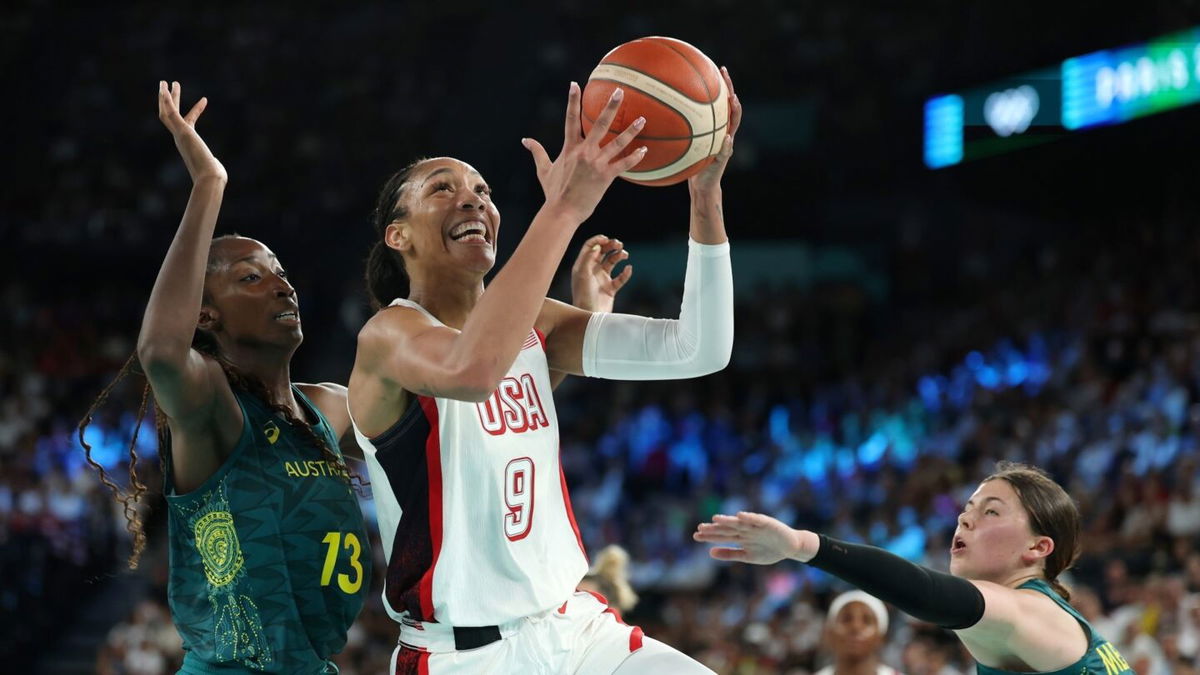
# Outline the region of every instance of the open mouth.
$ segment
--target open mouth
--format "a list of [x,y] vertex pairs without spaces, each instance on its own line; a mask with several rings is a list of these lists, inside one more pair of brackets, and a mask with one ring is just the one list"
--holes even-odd
[[298,312],[294,311],[286,311],[275,315],[274,318],[277,321],[294,322],[298,322],[299,320]]
[[486,224],[476,220],[471,220],[459,224],[453,227],[450,232],[450,238],[455,241],[464,242],[488,243]]
[[955,537],[952,543],[951,550],[950,549],[951,554],[960,553],[965,550],[966,546],[965,542],[959,537]]

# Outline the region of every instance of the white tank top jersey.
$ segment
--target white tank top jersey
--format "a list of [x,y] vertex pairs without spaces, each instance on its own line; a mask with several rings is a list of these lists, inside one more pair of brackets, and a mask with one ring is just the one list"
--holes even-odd
[[[416,395],[394,426],[370,440],[354,424],[354,431],[368,467],[387,566],[383,600],[389,614],[395,621],[439,623],[464,627],[499,625],[561,605],[571,595],[589,567],[572,511],[559,459],[559,436],[543,336],[532,330],[511,368],[488,400],[478,403]],[[408,300],[398,298],[389,305],[415,308],[440,324],[427,310]]]

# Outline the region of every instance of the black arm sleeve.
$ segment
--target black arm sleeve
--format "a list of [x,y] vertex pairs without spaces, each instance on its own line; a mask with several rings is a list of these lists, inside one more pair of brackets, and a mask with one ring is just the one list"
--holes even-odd
[[967,580],[918,565],[876,547],[854,544],[820,535],[820,546],[817,554],[808,564],[836,576],[885,601],[916,618],[952,630],[964,629],[974,625],[982,618],[984,611],[984,598],[978,588]]

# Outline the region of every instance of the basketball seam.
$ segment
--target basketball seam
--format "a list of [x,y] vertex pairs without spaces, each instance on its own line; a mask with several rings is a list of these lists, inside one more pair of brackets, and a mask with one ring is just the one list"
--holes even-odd
[[[712,124],[715,133],[716,126],[715,103],[712,98],[713,92],[709,91],[707,84],[703,75],[682,52],[669,42],[664,41],[660,43],[665,46],[680,56],[683,60],[697,75],[701,83],[705,90],[709,95],[710,100],[708,103],[712,120]],[[718,77],[722,76],[718,67]],[[720,88],[718,88],[717,96],[720,94]]]
[[[705,136],[711,135],[726,128],[727,124],[720,127],[716,128],[711,131],[683,136],[674,136],[666,137],[650,136],[639,134],[636,137],[637,139],[651,141],[674,141],[693,140]],[[583,118],[594,125],[597,121],[584,113]],[[606,132],[606,134],[619,135],[621,131],[616,131],[610,128]],[[674,113],[683,117],[679,112],[668,106],[667,109]],[[661,99],[653,99],[662,102]],[[602,80],[605,81],[613,81],[611,80]]]
[[[613,62],[601,62],[597,67],[606,65],[624,69],[636,72],[671,88],[685,98],[698,104],[705,105],[712,105],[712,101],[697,100],[657,75],[638,68],[621,63]],[[614,81],[607,78],[589,78],[589,80],[594,79],[602,81]],[[708,88],[702,77],[701,79],[707,93]],[[689,61],[688,66],[698,73]]]
[[[633,85],[609,78],[602,78],[589,78],[589,81],[600,81],[609,82],[619,86],[619,87],[632,89],[659,103],[667,110],[673,113],[683,120],[689,131],[689,135],[685,136],[658,138],[646,136],[642,137],[648,140],[667,140],[693,138],[698,135],[690,133],[694,130],[690,120],[683,113],[678,110],[669,102],[658,97],[653,94]],[[630,68],[628,70],[634,70],[672,89],[669,84],[650,74]],[[690,98],[681,92],[676,91],[686,98],[702,105],[703,103]],[[591,118],[584,112],[584,116],[590,122],[594,124],[595,120]]]

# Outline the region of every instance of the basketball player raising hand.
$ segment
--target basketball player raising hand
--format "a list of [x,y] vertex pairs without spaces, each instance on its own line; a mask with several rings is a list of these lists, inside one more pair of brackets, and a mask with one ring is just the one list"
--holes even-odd
[[482,175],[466,163],[448,157],[418,161],[392,176],[382,189],[375,215],[377,241],[368,261],[367,284],[378,310],[360,333],[348,404],[371,475],[386,559],[385,606],[400,626],[400,644],[394,655],[396,673],[710,673],[707,668],[621,622],[600,596],[574,590],[588,568],[558,458],[558,428],[549,370],[594,377],[635,380],[693,378],[722,369],[732,349],[732,279],[721,205],[720,179],[731,154],[740,109],[727,76],[731,108],[731,127],[716,161],[688,181],[692,199],[689,252],[680,318],[669,320],[581,310],[544,297],[569,240],[617,175],[638,163],[643,153],[617,158],[642,126],[636,122],[605,146],[599,145],[622,102],[618,89],[587,136],[580,133],[580,90],[571,83],[562,150],[554,161],[536,141],[523,142],[533,154],[546,199],[509,261],[485,289],[483,277],[493,266],[500,215]]

